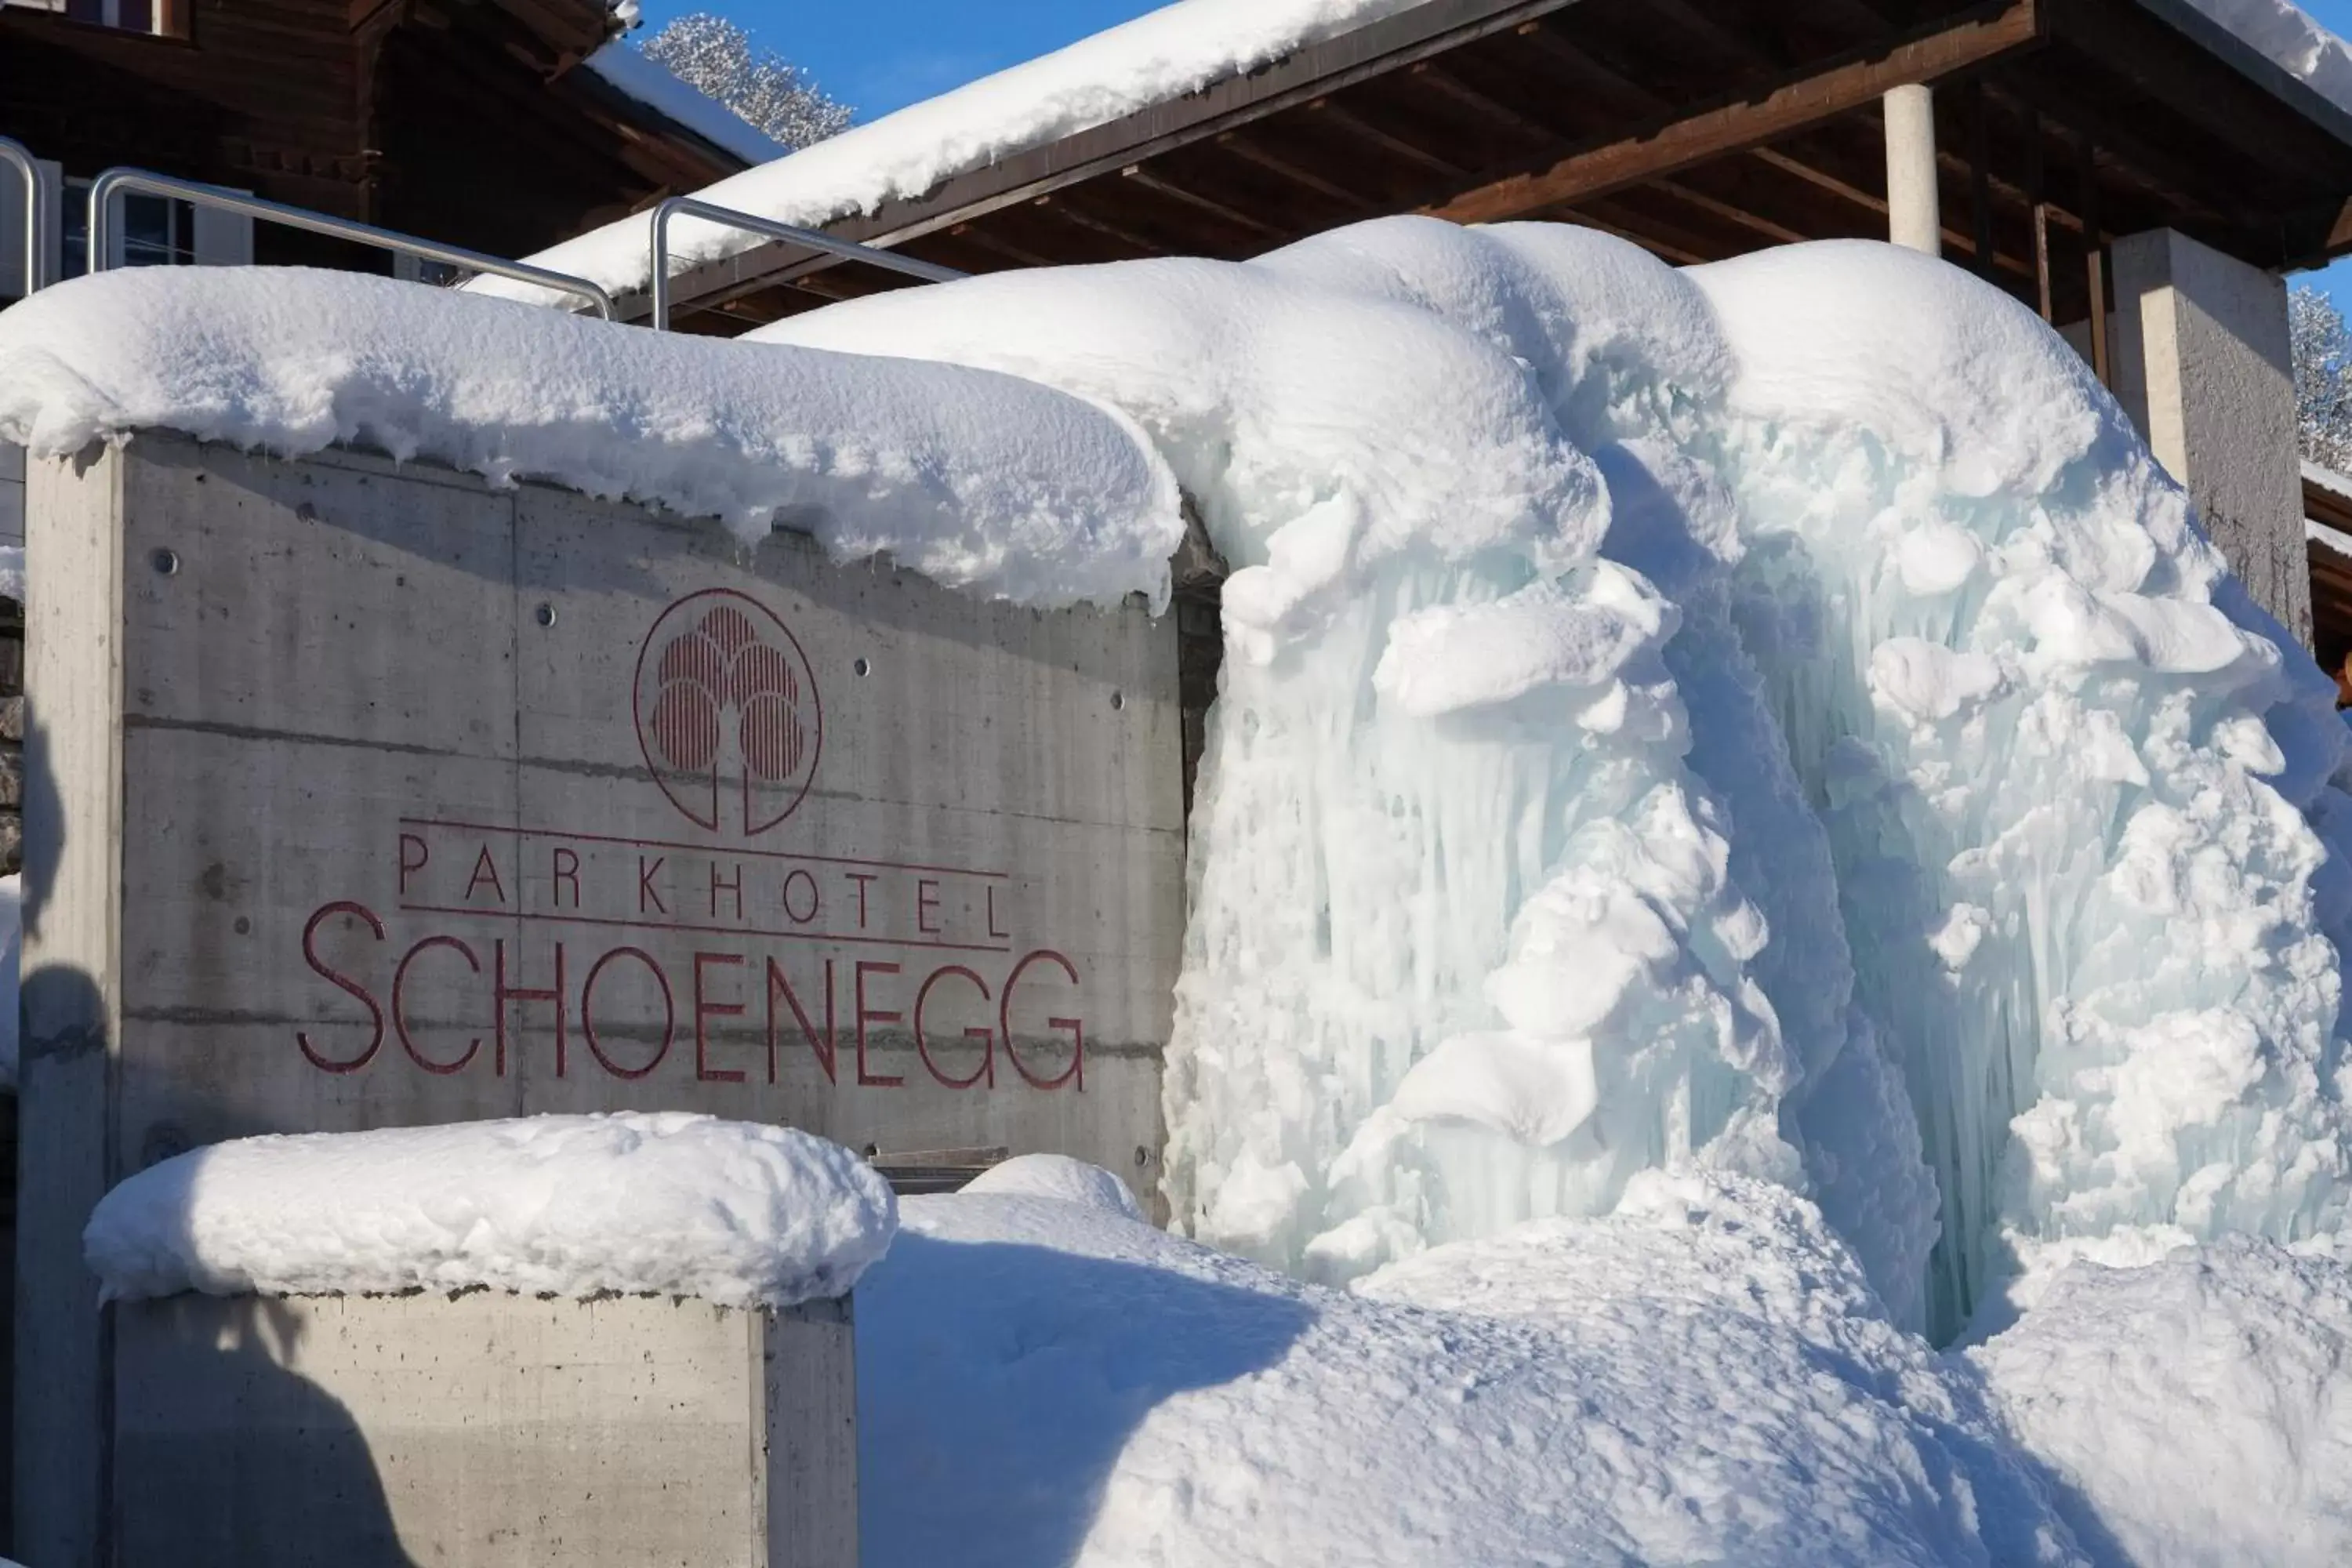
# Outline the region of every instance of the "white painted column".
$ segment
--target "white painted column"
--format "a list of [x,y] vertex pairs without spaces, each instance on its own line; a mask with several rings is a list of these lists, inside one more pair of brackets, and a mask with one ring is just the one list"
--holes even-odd
[[2312,637],[2309,571],[2305,538],[2285,282],[2282,279],[2168,229],[2130,236],[2112,246],[2116,305],[2112,374],[2117,397],[2166,468],[2189,489],[2207,531],[2255,599],[2306,648]]
[[1890,89],[1884,97],[1890,241],[1935,257],[1941,253],[1941,223],[1932,89],[1923,84],[1909,84]]

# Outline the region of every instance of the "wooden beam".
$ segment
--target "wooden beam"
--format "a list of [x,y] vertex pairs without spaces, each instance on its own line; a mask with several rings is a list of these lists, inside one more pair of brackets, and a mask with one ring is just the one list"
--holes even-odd
[[1993,203],[1990,164],[1989,110],[1980,82],[1966,82],[1961,103],[1968,121],[1969,155],[1969,183],[1972,225],[1972,252],[1979,276],[1990,279],[1994,269],[1992,259],[1995,250]]
[[1479,116],[1507,128],[1540,147],[1556,147],[1565,139],[1557,129],[1538,122],[1483,92],[1433,61],[1423,61],[1410,68],[1409,78],[1427,84]]
[[1673,179],[1651,182],[1645,188],[1659,191],[1686,205],[1726,220],[1777,244],[1797,244],[1820,236],[1806,235]]
[[1005,240],[992,233],[986,226],[976,226],[968,224],[958,226],[944,232],[953,239],[1023,267],[1050,266],[1056,264],[1044,257]]
[[1036,197],[1033,205],[1065,222],[1099,235],[1146,256],[1167,255],[1168,247],[1081,209],[1066,200],[1053,195]]
[[1613,113],[1655,118],[1667,112],[1668,99],[1598,62],[1540,19],[1520,24],[1516,35],[1569,79],[1578,89],[1601,100]]
[[1425,148],[1398,137],[1328,99],[1318,99],[1308,105],[1310,111],[1360,141],[1372,144],[1444,176],[1461,177],[1469,172]]
[[1611,223],[1588,213],[1574,209],[1565,209],[1559,215],[1564,221],[1608,234],[1638,246],[1677,266],[1693,266],[1704,264],[1711,258],[1639,232],[1633,228]]
[[1285,237],[1284,231],[1274,225],[1242,211],[1227,204],[1194,192],[1162,177],[1139,163],[1122,170],[1122,177],[1139,186],[1191,207],[1247,232],[1276,238]]
[[2095,147],[2087,137],[2078,141],[2079,176],[2085,238],[2088,309],[2095,374],[2102,384],[2113,389],[2109,341],[2105,257],[2099,220],[2099,179]]
[[[1887,212],[1887,203],[1882,194],[1874,193],[1777,148],[1751,149],[1749,155],[1759,162],[1882,216]],[[1947,223],[1940,230],[1943,242],[1954,252],[1976,256],[1977,237]],[[2031,271],[2030,260],[2000,255],[1997,244],[1991,250],[1992,265],[2026,277]]]
[[1215,146],[1302,188],[1313,192],[1354,211],[1370,212],[1376,205],[1360,195],[1325,178],[1263,145],[1260,142],[1241,132],[1227,132],[1216,137]]
[[1936,79],[2039,42],[2044,27],[2043,0],[2002,0],[1969,12],[1967,20],[1787,79],[1759,97],[1727,104],[1557,160],[1547,168],[1491,180],[1423,211],[1458,223],[1490,222],[1528,216],[1672,174],[1722,155],[1741,152],[1878,100],[1891,87]]

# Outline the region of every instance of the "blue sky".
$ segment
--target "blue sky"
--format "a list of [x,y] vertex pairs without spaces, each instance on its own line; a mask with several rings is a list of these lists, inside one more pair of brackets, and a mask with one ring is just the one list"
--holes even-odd
[[[805,68],[828,92],[857,108],[860,119],[869,119],[1071,42],[1157,7],[1161,0],[860,0],[854,4],[819,6],[788,0],[649,0],[645,8],[648,29],[685,11],[713,10],[732,17],[761,43]],[[2305,9],[2342,36],[2352,37],[2352,0],[2301,0]],[[2318,282],[2352,309],[2352,259],[2306,279]]]

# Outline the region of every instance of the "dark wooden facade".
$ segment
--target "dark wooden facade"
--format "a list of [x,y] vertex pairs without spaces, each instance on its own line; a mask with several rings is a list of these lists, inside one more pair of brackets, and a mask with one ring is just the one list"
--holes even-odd
[[[671,194],[696,189],[743,167],[740,159],[621,95],[579,63],[617,31],[604,0],[173,0],[178,37],[79,20],[75,15],[0,5],[0,130],[81,179],[120,163],[252,191],[271,199],[499,254],[522,255]],[[331,260],[381,268],[383,258],[267,226],[255,235],[257,261]]]
[[[1415,210],[1467,221],[1554,217],[1615,231],[1676,264],[1710,260],[1797,239],[1886,234],[1882,94],[1906,82],[1937,86],[1946,249],[2063,323],[2087,320],[2097,255],[2113,237],[2170,226],[2265,268],[2307,264],[2352,248],[2352,120],[2179,0],[1433,0],[1242,76],[948,181],[927,195],[835,226],[835,232],[969,270],[1181,253],[1241,258],[1350,220]],[[772,245],[686,275],[677,284],[681,327],[729,332],[840,296],[904,284],[903,279]]]

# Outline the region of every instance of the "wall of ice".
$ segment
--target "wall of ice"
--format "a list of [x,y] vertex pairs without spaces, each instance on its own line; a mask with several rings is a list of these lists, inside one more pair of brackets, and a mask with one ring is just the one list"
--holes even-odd
[[1900,1321],[1950,1334],[2005,1282],[2084,1250],[2113,1258],[2236,1228],[2289,1239],[2339,1224],[2347,1184],[2336,952],[2352,887],[2323,843],[2352,804],[2330,786],[2344,744],[2325,683],[2229,584],[2173,488],[2075,357],[2031,314],[1956,270],[1877,245],[1806,246],[1679,275],[1605,236],[1542,225],[1466,230],[1410,218],[1344,229],[1245,265],[1166,261],[996,277],[847,304],[769,330],[767,338],[1007,370],[1117,407],[1150,435],[1235,569],[1224,590],[1227,657],[1192,826],[1192,910],[1168,1078],[1169,1194],[1181,1225],[1205,1241],[1333,1279],[1535,1216],[1609,1213],[1638,1171],[1696,1164],[1777,1180],[1814,1195]]

